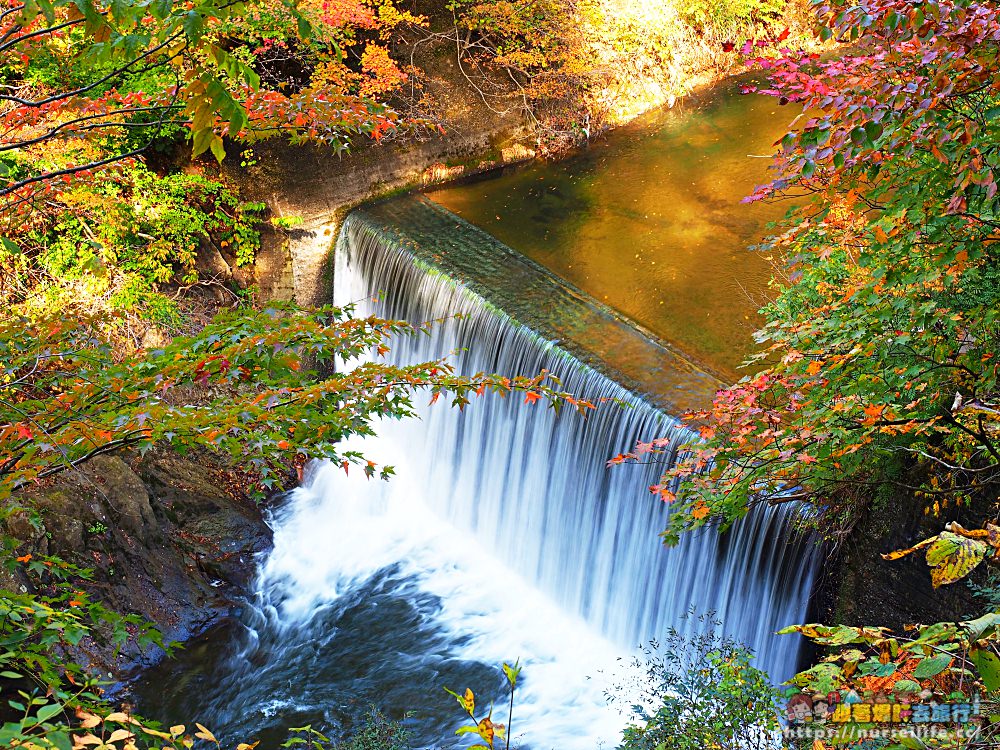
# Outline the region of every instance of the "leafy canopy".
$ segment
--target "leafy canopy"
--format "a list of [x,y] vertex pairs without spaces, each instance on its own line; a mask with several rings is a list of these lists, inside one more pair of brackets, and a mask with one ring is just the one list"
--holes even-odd
[[[559,382],[544,372],[537,377],[457,376],[445,359],[402,367],[370,360],[344,369],[344,364],[363,356],[388,354],[388,337],[416,334],[420,329],[403,322],[352,317],[350,308],[325,307],[308,313],[290,305],[225,313],[194,336],[178,337],[164,348],[145,351],[116,363],[109,348],[90,323],[58,318],[35,322],[35,336],[22,337],[25,320],[0,320],[0,502],[22,487],[104,453],[131,446],[143,451],[161,442],[183,450],[200,445],[238,458],[248,456],[250,467],[259,472],[262,490],[276,487],[276,465],[300,452],[348,467],[355,463],[369,476],[376,474],[376,464],[338,445],[350,435],[372,435],[372,422],[379,417],[403,418],[414,414],[414,393],[426,389],[432,401],[447,392],[454,406],[464,407],[473,396],[522,390],[530,402],[547,395],[555,406],[565,396],[548,385]],[[582,412],[590,405],[572,400]]]
[[[0,121],[5,136],[0,144],[0,194],[6,210],[37,203],[64,182],[90,179],[109,166],[141,155],[163,139],[185,134],[191,141],[194,157],[209,151],[221,160],[225,154],[224,136],[245,141],[284,134],[295,140],[313,140],[343,151],[357,134],[379,138],[400,123],[397,113],[368,97],[397,88],[407,76],[389,60],[379,39],[397,25],[420,22],[420,18],[398,10],[387,0],[372,4],[362,1],[338,5],[341,13],[329,13],[322,4],[289,0],[258,0],[248,3],[213,0],[197,3],[78,0],[6,0],[0,6]],[[294,58],[303,75],[276,76],[273,49],[303,47]],[[361,43],[361,72],[353,74],[342,56],[344,49]]]
[[[795,127],[778,144],[777,178],[757,191],[753,198],[791,197],[803,204],[784,231],[768,242],[787,262],[786,278],[776,282],[776,300],[763,309],[767,324],[757,335],[762,348],[750,361],[762,369],[717,394],[712,408],[687,417],[700,434],[689,458],[669,471],[653,490],[673,501],[679,481],[685,490],[665,537],[671,543],[682,530],[714,521],[725,527],[758,503],[807,499],[837,518],[842,506],[887,484],[917,492],[932,511],[996,495],[1000,485],[998,315],[996,241],[998,237],[997,141],[1000,136],[1000,10],[993,3],[941,0],[920,4],[875,0],[861,3],[817,3],[822,35],[855,43],[832,61],[794,54],[756,60],[772,77],[768,93],[803,108]],[[618,461],[660,449],[655,441]]]

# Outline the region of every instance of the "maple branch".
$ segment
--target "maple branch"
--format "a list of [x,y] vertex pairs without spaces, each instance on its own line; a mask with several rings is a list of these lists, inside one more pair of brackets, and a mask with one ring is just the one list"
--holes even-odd
[[[166,108],[177,110],[182,109],[182,105],[172,105],[168,107],[164,106],[124,108],[111,112],[88,115],[66,121],[51,129],[46,133],[31,139],[0,144],[0,152],[25,148],[45,141],[57,135],[61,131],[77,124],[108,117],[145,112],[160,112]],[[153,123],[105,122],[73,130],[74,133],[83,132],[106,127],[150,127]],[[178,121],[169,121],[164,124],[173,124]]]
[[[135,444],[150,439],[146,430],[134,430],[121,437],[98,446],[79,458],[68,460],[66,464],[56,464],[38,473],[36,478],[45,478],[68,469],[74,468],[98,455],[114,451],[126,446]],[[22,486],[29,480],[23,480]],[[17,481],[14,488],[18,488]]]
[[[18,6],[14,6],[0,13],[0,22],[2,22],[7,16],[24,10],[25,6],[23,4]],[[11,28],[15,30],[22,27],[18,24],[16,24]],[[10,30],[5,36],[11,34]]]
[[53,33],[54,32],[83,23],[87,19],[79,18],[64,22],[55,26],[47,27],[34,32],[30,32],[24,35],[8,41],[6,41],[11,33],[16,33],[16,30],[22,27],[16,27],[9,32],[2,38],[3,43],[0,43],[0,53],[6,52],[26,40]]
[[985,432],[980,421],[980,430],[975,430],[965,425],[959,420],[949,410],[944,412],[943,419],[963,432],[976,439],[985,447],[998,463],[1000,463],[1000,453],[992,441]]
[[140,155],[150,146],[151,142],[123,154],[116,155],[82,165],[64,168],[53,172],[45,173],[18,181],[6,187],[0,189],[0,197],[4,196],[29,185],[47,181],[58,177],[67,176],[101,167],[115,162],[120,161]]
[[[133,65],[152,56],[185,35],[180,32],[114,70],[98,80],[74,90],[57,94],[37,101],[31,101],[8,95],[0,94],[0,100],[10,101],[26,107],[36,108],[77,96],[92,90],[113,79],[124,74]],[[161,62],[153,67],[162,67],[185,52],[188,46],[186,42],[182,48]]]
[[[153,133],[145,144],[124,154],[118,154],[86,164],[67,168],[26,178],[0,188],[0,197],[4,196],[29,185],[48,181],[57,177],[66,176],[98,168],[113,163],[138,156],[147,150],[155,141],[158,134],[164,123],[164,117],[166,112],[176,108],[176,103],[179,93],[179,87],[175,87],[171,102],[162,108],[160,120],[153,126]],[[9,205],[2,208],[10,209]]]

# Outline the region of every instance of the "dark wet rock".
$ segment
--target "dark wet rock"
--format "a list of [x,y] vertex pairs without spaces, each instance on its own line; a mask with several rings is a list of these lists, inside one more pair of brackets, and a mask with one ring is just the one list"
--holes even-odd
[[[6,521],[7,530],[38,554],[55,554],[95,571],[90,594],[121,614],[135,614],[155,624],[166,640],[182,642],[202,632],[237,609],[254,572],[257,556],[270,548],[271,535],[258,506],[245,494],[241,472],[212,455],[200,452],[183,457],[167,450],[154,450],[141,457],[133,453],[96,457],[76,471],[65,471],[47,485],[33,489],[19,500],[38,511],[43,527],[35,528],[26,513],[15,514]],[[119,654],[100,634],[83,642],[76,658],[96,671],[121,679],[164,656],[159,649],[141,651],[132,641]],[[25,586],[26,579],[2,583]]]
[[[938,516],[924,513],[925,503],[905,490],[893,491],[888,487],[859,512],[861,518],[844,540],[836,554],[824,565],[816,586],[816,603],[810,619],[854,625],[882,625],[901,632],[906,624],[961,620],[981,614],[983,603],[976,599],[965,581],[934,589],[924,555],[919,553],[894,561],[885,561],[880,554],[908,547],[943,530],[948,521],[956,521],[970,528],[978,528],[996,512],[991,500],[981,499],[970,506],[946,509]],[[981,584],[987,566],[982,566],[967,579]]]

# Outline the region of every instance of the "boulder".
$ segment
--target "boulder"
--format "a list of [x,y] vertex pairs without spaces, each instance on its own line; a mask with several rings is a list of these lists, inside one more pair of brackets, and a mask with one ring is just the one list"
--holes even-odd
[[[136,614],[156,625],[167,642],[187,640],[238,609],[254,574],[258,555],[270,548],[271,535],[260,508],[244,493],[245,478],[237,468],[207,451],[183,456],[164,449],[154,449],[142,457],[132,451],[95,457],[76,470],[67,470],[16,499],[38,511],[43,527],[36,528],[26,513],[16,513],[6,520],[7,532],[24,542],[24,547],[39,554],[54,554],[94,571],[90,593],[121,614]],[[143,652],[132,642],[119,653],[100,633],[82,643],[74,658],[102,673],[122,679],[163,656],[161,649]]]

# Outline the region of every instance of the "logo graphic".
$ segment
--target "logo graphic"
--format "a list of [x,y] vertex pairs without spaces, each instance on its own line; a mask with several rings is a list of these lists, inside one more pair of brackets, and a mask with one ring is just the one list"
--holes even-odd
[[924,690],[918,693],[866,693],[862,696],[853,690],[831,692],[827,694],[796,692],[789,696],[786,705],[785,738],[857,740],[872,739],[871,747],[876,748],[905,736],[921,738],[974,737],[979,729],[980,701],[978,696],[968,697],[960,693],[953,693],[946,702],[938,702],[931,690]]

